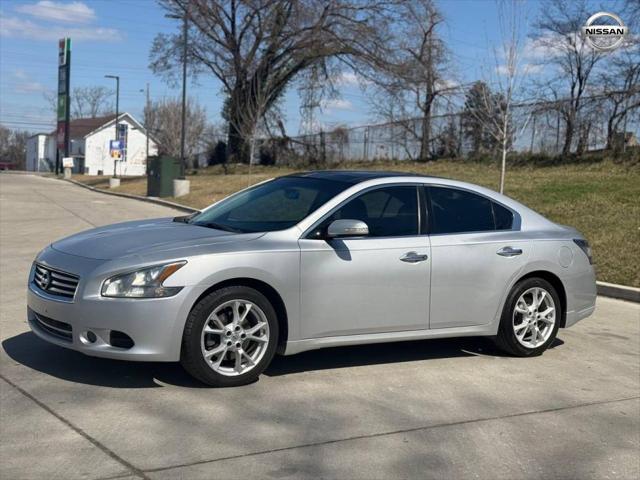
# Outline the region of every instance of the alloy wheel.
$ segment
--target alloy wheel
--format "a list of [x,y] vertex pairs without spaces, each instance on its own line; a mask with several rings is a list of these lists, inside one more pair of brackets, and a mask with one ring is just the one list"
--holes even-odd
[[214,309],[204,324],[201,335],[201,351],[207,365],[217,373],[227,376],[237,376],[247,373],[257,365],[266,353],[269,341],[269,326],[264,312],[253,302],[241,299],[235,299],[223,303]]
[[514,333],[518,342],[525,347],[531,349],[536,348],[544,344],[552,334],[556,320],[556,310],[554,301],[550,293],[543,288],[535,287],[527,290],[520,295],[515,305],[512,318],[512,324]]

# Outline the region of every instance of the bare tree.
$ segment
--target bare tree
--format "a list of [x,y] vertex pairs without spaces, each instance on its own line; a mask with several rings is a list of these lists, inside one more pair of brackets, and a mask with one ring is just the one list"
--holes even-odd
[[[144,124],[158,144],[158,152],[179,158],[181,149],[181,98],[170,98],[152,102],[144,111]],[[188,98],[186,109],[185,155],[193,168],[194,155],[207,148],[204,136],[207,126],[205,109],[192,100]]]
[[558,104],[558,110],[564,121],[564,141],[562,149],[562,155],[568,155],[571,151],[575,135],[579,128],[580,116],[583,106],[583,98],[587,90],[594,68],[601,59],[603,55],[590,46],[580,31],[585,21],[593,13],[585,0],[545,0],[540,9],[541,14],[536,24],[536,33],[533,38],[535,47],[543,52],[544,56],[543,61],[546,66],[554,65],[558,72],[555,82],[548,83],[547,90],[555,90],[558,85],[568,83],[568,99]]
[[53,90],[46,90],[42,92],[42,94],[44,99],[53,114],[54,118],[57,118],[58,108],[58,93]]
[[248,158],[249,165],[255,162],[258,137],[262,136],[273,137],[272,130],[283,125],[283,118],[278,99],[270,104],[265,92],[255,86],[249,87],[250,94],[243,100],[243,105],[234,104],[242,99],[231,97],[227,98],[223,107],[222,117],[228,124],[228,128],[237,132],[245,141],[244,146],[248,150],[238,157],[241,158]]
[[[338,59],[352,64],[355,58],[370,60],[384,57],[379,53],[385,47],[385,17],[394,11],[390,6],[399,0],[336,0],[319,2],[314,0],[160,0],[160,4],[170,13],[188,18],[189,27],[188,59],[193,73],[209,72],[219,79],[224,93],[230,98],[228,151],[231,157],[246,161],[249,150],[246,146],[248,139],[238,126],[250,122],[257,122],[299,74],[312,65]],[[151,50],[151,68],[170,79],[181,59],[182,36],[178,34],[158,34]]]
[[432,118],[435,102],[441,96],[450,93],[457,88],[450,83],[448,57],[448,51],[437,32],[444,20],[433,0],[410,0],[402,3],[398,10],[398,20],[393,28],[396,32],[389,48],[390,54],[384,67],[377,69],[376,75],[371,75],[377,92],[370,98],[374,111],[387,121],[394,122],[420,116],[420,122],[408,121],[400,121],[399,125],[404,126],[410,135],[420,143],[418,160],[426,161],[431,157],[432,143]]
[[500,194],[504,192],[507,155],[516,137],[526,126],[528,119],[518,125],[513,114],[513,107],[514,101],[521,88],[525,72],[522,63],[522,52],[523,46],[520,36],[522,17],[523,13],[522,2],[517,0],[498,0],[498,17],[501,36],[501,43],[494,51],[494,75],[487,75],[495,78],[494,85],[495,94],[487,87],[478,89],[478,95],[482,108],[467,109],[483,127],[499,146],[501,157]]
[[10,129],[0,125],[0,158],[4,162],[12,163],[16,165],[17,169],[22,170],[25,168],[26,156],[26,141],[30,134],[27,131]]
[[[71,119],[86,118],[94,118],[111,114],[115,111],[112,99],[114,95],[114,91],[105,87],[99,86],[90,86],[86,87],[76,87],[71,91],[70,100],[71,104],[70,115]],[[50,106],[55,115],[57,115],[57,110],[58,94],[53,91],[47,91],[43,94],[45,99]]]
[[[625,127],[626,122],[631,113],[640,109],[640,38],[636,35],[629,35],[621,47],[611,55],[611,59],[607,65],[607,69],[600,74],[599,80],[607,100],[608,106],[605,112],[607,120],[606,128],[607,148],[610,149],[621,146],[615,144],[614,140],[622,128],[624,137],[626,128]],[[632,32],[637,32],[636,27],[640,25],[640,2],[628,0],[625,11],[630,19],[630,27]]]
[[96,117],[110,114],[114,112],[114,106],[112,100],[114,96],[114,91],[102,86],[91,86],[87,87],[77,87],[72,90],[71,97],[71,118],[96,118]]

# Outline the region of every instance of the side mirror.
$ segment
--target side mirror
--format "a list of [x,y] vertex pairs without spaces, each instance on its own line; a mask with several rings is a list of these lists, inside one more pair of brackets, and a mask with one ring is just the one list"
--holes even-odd
[[365,236],[369,235],[369,230],[367,224],[363,221],[351,219],[341,219],[333,221],[328,227],[327,232],[327,237],[329,238],[352,237]]

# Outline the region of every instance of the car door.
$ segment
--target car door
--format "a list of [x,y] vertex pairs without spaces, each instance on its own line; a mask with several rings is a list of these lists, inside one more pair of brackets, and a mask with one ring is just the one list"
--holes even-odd
[[[298,240],[301,251],[301,328],[303,338],[309,338],[426,329],[428,325],[430,263],[429,240],[421,226],[420,192],[417,185],[387,185],[366,190],[349,199],[326,217],[305,237]],[[352,219],[366,222],[370,232],[368,236],[328,240],[320,238],[330,223],[337,219]]]
[[467,190],[442,186],[428,186],[427,193],[429,208],[431,249],[432,253],[430,324],[430,329],[483,325],[491,322],[497,314],[508,287],[524,266],[530,253],[526,242],[514,240],[513,230],[517,220],[516,213],[486,197]]

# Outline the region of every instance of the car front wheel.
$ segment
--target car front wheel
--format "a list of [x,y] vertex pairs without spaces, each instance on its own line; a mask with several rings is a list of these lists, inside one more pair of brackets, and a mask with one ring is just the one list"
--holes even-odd
[[562,318],[561,303],[557,293],[553,286],[545,280],[540,278],[528,278],[516,284],[508,296],[502,315],[496,342],[501,349],[513,355],[524,357],[540,355],[551,345],[557,335],[560,319]]
[[278,335],[278,324],[275,311],[266,297],[256,290],[242,286],[231,286],[214,291],[199,301],[190,313],[185,326],[182,343],[181,364],[192,376],[209,385],[223,387],[243,385],[255,381],[263,370],[269,365],[275,353]]

